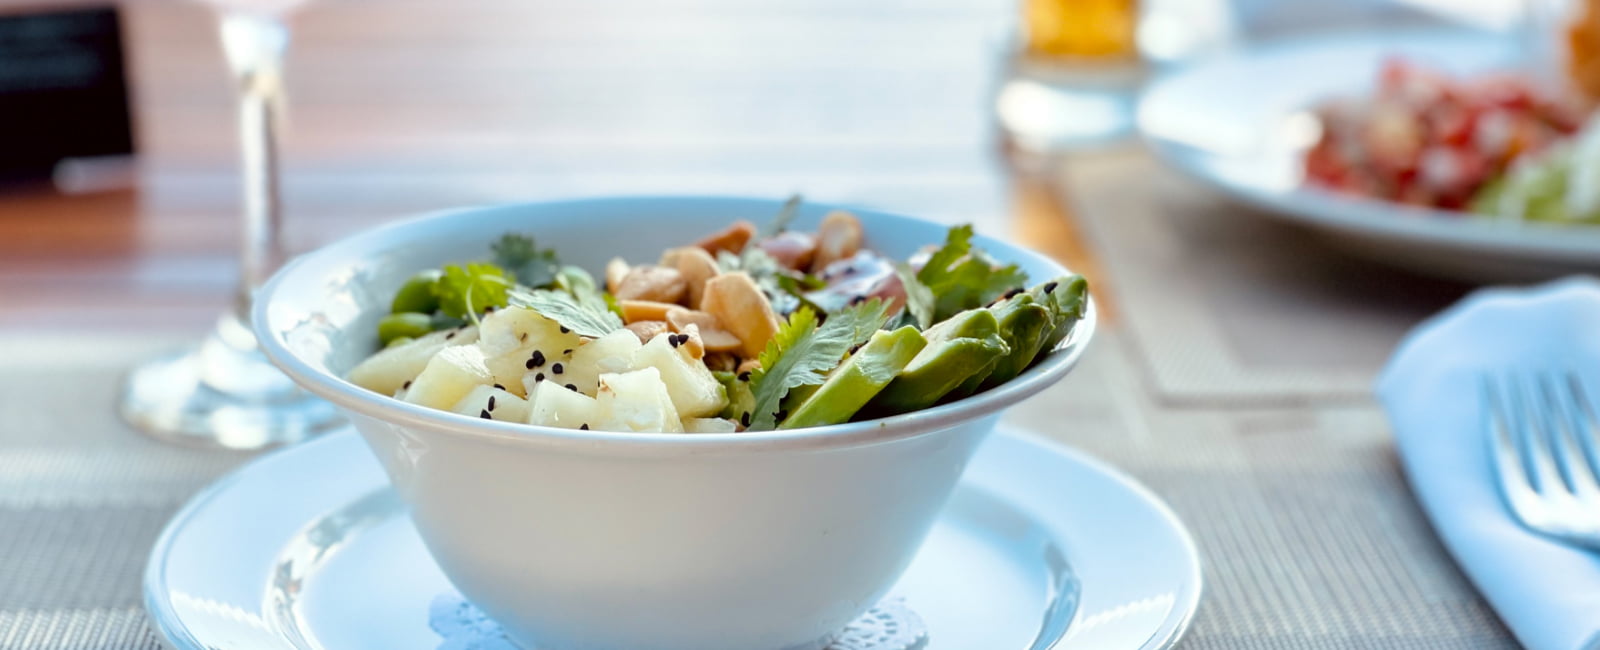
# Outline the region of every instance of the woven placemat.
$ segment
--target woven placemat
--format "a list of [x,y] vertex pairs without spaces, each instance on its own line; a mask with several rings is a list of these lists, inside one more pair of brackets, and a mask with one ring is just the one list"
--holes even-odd
[[1007,421],[1099,457],[1134,476],[1167,501],[1192,532],[1201,551],[1205,584],[1198,616],[1180,648],[1207,650],[1457,649],[1518,647],[1436,538],[1405,482],[1382,414],[1374,405],[1313,409],[1168,409],[1142,390],[1141,368],[1125,359],[1122,336],[1112,331],[1089,350],[1082,371],[1066,378],[1053,396],[1041,396],[1015,407]]
[[[1207,582],[1199,616],[1182,647],[1199,649],[1514,648],[1496,619],[1448,559],[1414,504],[1396,465],[1383,421],[1374,408],[1232,411],[1169,410],[1142,392],[1138,368],[1127,360],[1120,333],[1106,329],[1073,376],[1009,414],[1009,422],[1102,457],[1146,482],[1188,522],[1202,550]],[[122,369],[164,347],[156,342],[102,337],[0,339],[0,410],[7,422],[0,426],[0,650],[152,650],[161,647],[140,606],[140,580],[148,550],[165,522],[189,495],[248,457],[242,454],[181,449],[151,441],[118,422],[111,409]]]
[[0,338],[0,448],[0,647],[6,650],[155,649],[164,647],[149,625],[141,603],[141,578],[149,549],[169,517],[197,490],[249,457],[243,454],[185,449],[155,442],[126,427],[113,412],[122,373],[133,363],[179,345],[178,339],[109,335],[37,335]]
[[1058,177],[1064,201],[1088,236],[1108,278],[1125,327],[1155,391],[1165,403],[1208,406],[1231,405],[1271,406],[1312,402],[1358,402],[1368,400],[1371,381],[1401,337],[1420,320],[1457,300],[1470,286],[1421,277],[1334,249],[1318,234],[1246,208],[1168,170],[1143,151],[1132,149],[1065,160]]

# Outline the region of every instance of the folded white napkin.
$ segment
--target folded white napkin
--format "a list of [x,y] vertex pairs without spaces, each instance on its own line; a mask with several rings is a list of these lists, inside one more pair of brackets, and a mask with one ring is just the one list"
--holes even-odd
[[[1521,527],[1499,497],[1488,455],[1479,377],[1485,372],[1589,367],[1600,373],[1600,283],[1589,279],[1569,279],[1527,290],[1482,290],[1418,327],[1405,339],[1381,376],[1376,390],[1387,410],[1409,480],[1435,528],[1459,564],[1522,643],[1532,650],[1575,650],[1600,648],[1600,553],[1569,546]],[[1590,402],[1600,404],[1600,394],[1594,394]]]

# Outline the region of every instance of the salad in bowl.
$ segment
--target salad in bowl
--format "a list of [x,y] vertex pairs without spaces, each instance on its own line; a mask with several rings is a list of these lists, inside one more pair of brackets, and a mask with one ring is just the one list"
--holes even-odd
[[521,645],[549,650],[813,650],[884,596],[913,558],[972,456],[1006,409],[1068,375],[1093,335],[1095,310],[1082,280],[1038,253],[932,221],[873,211],[844,212],[828,206],[736,198],[648,197],[595,199],[471,208],[425,216],[364,232],[300,257],[281,270],[256,296],[252,322],[264,353],[302,387],[340,407],[380,462],[434,561],[454,585]]
[[895,259],[867,247],[859,218],[846,211],[829,212],[813,232],[788,228],[799,202],[793,199],[764,230],[743,219],[695,241],[678,242],[647,262],[614,257],[604,266],[602,283],[581,267],[562,264],[559,249],[541,247],[529,234],[504,234],[491,245],[490,258],[419,271],[397,290],[375,333],[384,347],[348,372],[351,382],[402,401],[479,418],[567,429],[662,433],[726,433],[820,426],[911,412],[967,396],[1010,380],[1067,337],[1084,314],[1088,287],[1079,275],[1062,275],[1032,284],[1019,266],[1001,263],[973,243],[971,226],[951,227],[944,240],[906,259]]

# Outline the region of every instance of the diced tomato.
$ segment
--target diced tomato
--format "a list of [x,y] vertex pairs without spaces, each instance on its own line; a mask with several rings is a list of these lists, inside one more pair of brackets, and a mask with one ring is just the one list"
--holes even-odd
[[1307,181],[1346,192],[1412,204],[1455,209],[1464,206],[1482,184],[1499,175],[1519,155],[1542,148],[1578,129],[1586,114],[1573,97],[1547,93],[1522,78],[1503,74],[1464,82],[1400,59],[1389,59],[1381,67],[1377,92],[1363,103],[1341,98],[1322,105],[1317,112],[1324,124],[1321,139],[1307,153],[1303,162]]

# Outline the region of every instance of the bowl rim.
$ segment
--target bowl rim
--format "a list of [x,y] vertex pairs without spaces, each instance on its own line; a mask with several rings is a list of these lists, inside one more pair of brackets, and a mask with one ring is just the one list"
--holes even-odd
[[[264,355],[302,388],[351,412],[396,425],[441,432],[465,439],[519,446],[544,445],[593,451],[676,451],[693,454],[721,451],[741,452],[830,449],[884,443],[952,427],[999,412],[1059,381],[1079,362],[1097,327],[1097,309],[1091,295],[1086,298],[1085,313],[1070,335],[1043,360],[1001,385],[971,396],[926,409],[865,421],[776,431],[692,434],[620,432],[568,429],[482,419],[402,401],[357,386],[341,376],[301,358],[271,327],[271,308],[288,279],[319,263],[358,258],[370,252],[372,242],[393,239],[399,234],[489,211],[524,208],[533,211],[559,210],[582,205],[684,203],[744,203],[778,208],[782,200],[720,195],[611,195],[544,201],[494,203],[430,211],[351,234],[291,259],[255,292],[250,312],[252,328]],[[1028,262],[1066,276],[1072,271],[1039,252],[977,233],[973,240],[999,259]],[[868,221],[909,221],[946,227],[944,223],[890,212],[807,201],[811,209],[846,209]]]

